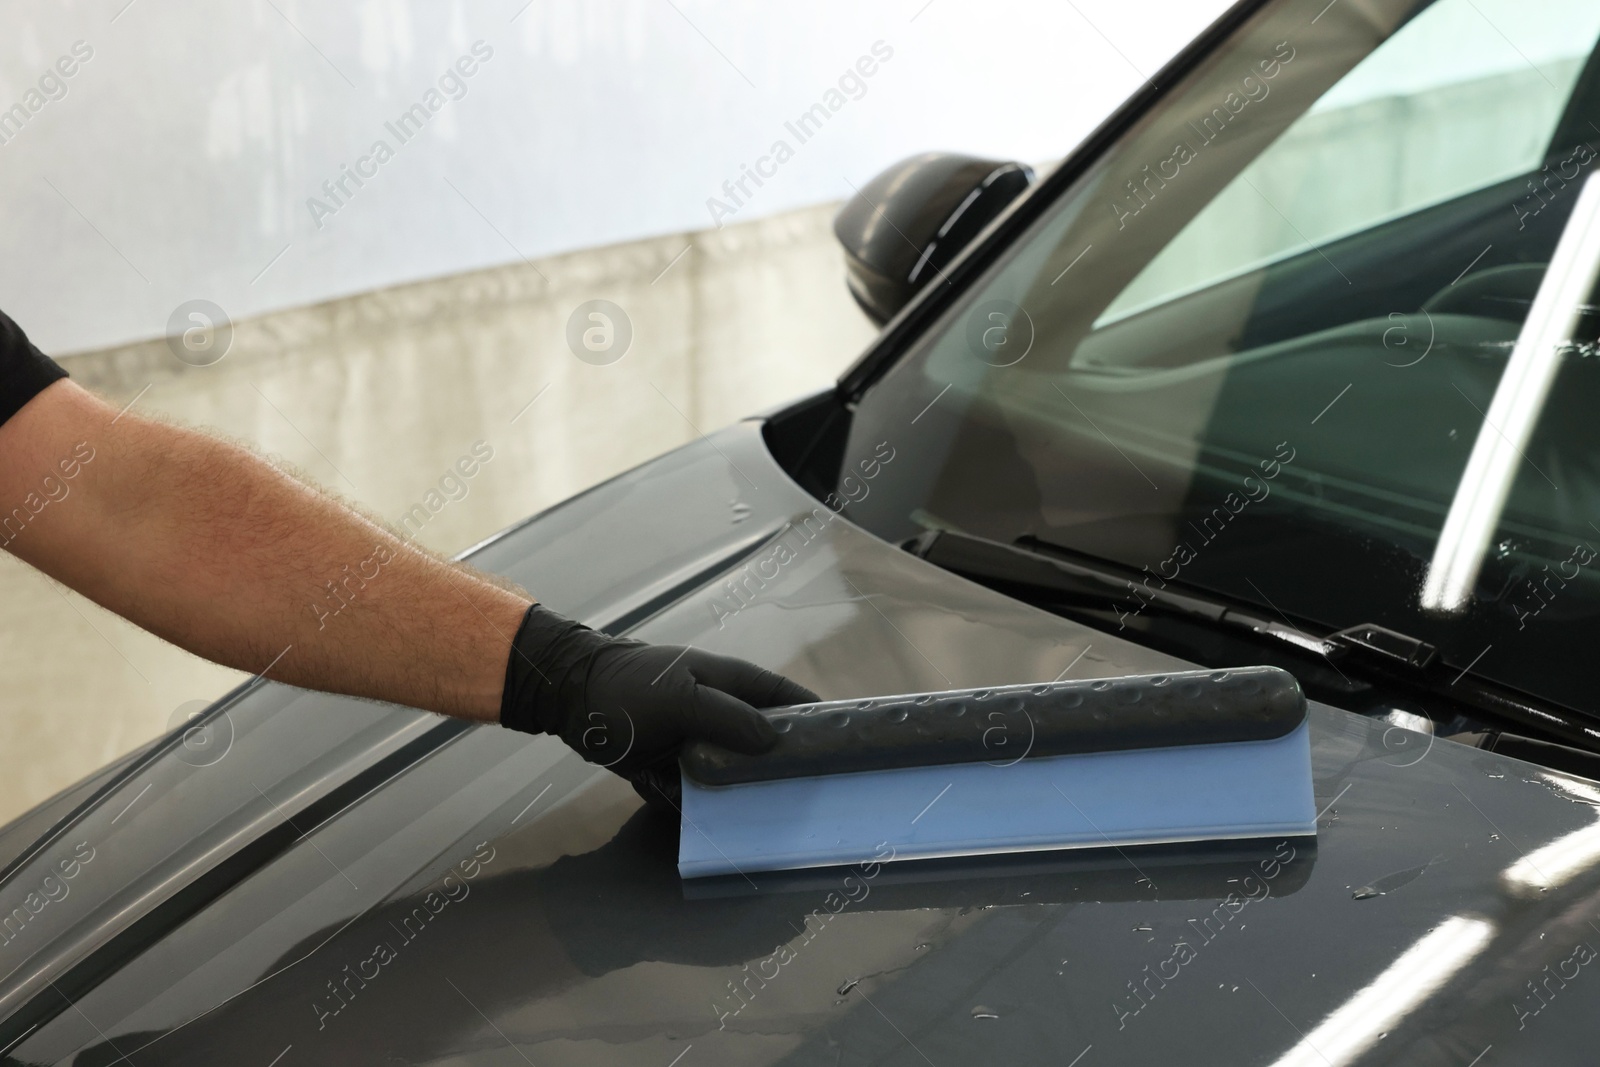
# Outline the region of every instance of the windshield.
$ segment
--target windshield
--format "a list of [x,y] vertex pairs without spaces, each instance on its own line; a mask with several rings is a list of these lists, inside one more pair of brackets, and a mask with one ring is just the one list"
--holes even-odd
[[1365,4],[1316,2],[1270,4],[1139,120],[859,402],[846,455],[847,472],[886,440],[908,459],[864,496],[840,484],[850,517],[892,541],[942,528],[1006,542],[1033,538],[1140,570],[1145,588],[1189,587],[1227,595],[1329,630],[1373,622],[1438,645],[1446,662],[1565,705],[1599,712],[1583,654],[1600,636],[1600,440],[1592,426],[1600,396],[1600,350],[1591,292],[1600,258],[1600,76],[1594,56],[1600,7],[1586,0],[1376,0]]

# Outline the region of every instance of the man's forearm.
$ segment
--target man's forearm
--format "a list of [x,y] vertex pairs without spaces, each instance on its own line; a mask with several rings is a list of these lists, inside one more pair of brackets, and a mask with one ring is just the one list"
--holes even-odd
[[[45,391],[3,428],[28,433],[29,450],[6,480],[14,486],[52,475],[67,491],[6,542],[7,549],[95,601],[181,647],[226,665],[297,685],[385,700],[470,718],[494,719],[499,710],[506,656],[529,599],[437,559],[330,498],[288,477],[247,450],[204,435],[117,413],[64,381]],[[54,467],[82,442],[94,455],[67,481]]]

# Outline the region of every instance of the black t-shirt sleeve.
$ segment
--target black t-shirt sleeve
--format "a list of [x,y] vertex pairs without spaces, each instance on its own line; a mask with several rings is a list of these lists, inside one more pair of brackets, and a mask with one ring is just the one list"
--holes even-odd
[[67,372],[33,345],[19,326],[0,311],[0,424],[4,423],[47,386],[67,376]]

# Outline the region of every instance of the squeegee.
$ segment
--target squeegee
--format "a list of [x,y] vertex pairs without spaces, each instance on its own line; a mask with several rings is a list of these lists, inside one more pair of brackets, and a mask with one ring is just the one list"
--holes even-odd
[[1031,851],[1315,834],[1316,826],[1306,702],[1294,677],[1278,668],[1250,667],[912,694],[791,706],[766,712],[781,738],[769,752],[749,757],[703,742],[686,747],[680,758],[682,816],[678,872],[685,878],[877,862]]

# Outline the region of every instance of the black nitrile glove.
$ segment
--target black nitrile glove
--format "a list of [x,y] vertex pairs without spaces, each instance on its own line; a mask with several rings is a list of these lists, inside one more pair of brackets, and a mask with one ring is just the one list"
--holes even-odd
[[652,645],[605,635],[534,604],[529,608],[513,642],[508,663],[500,716],[501,725],[526,732],[556,734],[584,758],[635,782],[673,760],[684,743],[701,739],[747,755],[765,751],[777,741],[777,733],[757,709],[818,701],[817,695],[788,679],[744,661],[690,647]]

